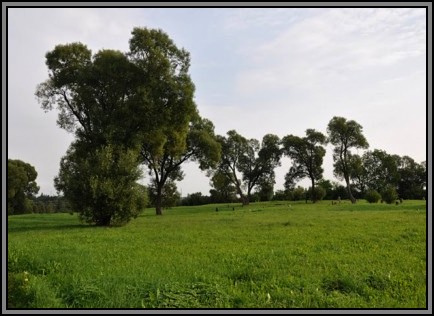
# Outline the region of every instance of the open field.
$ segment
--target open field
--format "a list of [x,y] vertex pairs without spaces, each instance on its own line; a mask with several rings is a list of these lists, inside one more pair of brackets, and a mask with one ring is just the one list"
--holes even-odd
[[331,205],[330,201],[323,201],[315,205],[295,202],[255,203],[243,208],[239,205],[213,205],[174,208],[166,211],[163,216],[155,216],[155,210],[149,208],[140,216],[123,227],[110,228],[81,225],[75,214],[35,214],[8,217],[8,306],[19,308],[426,308],[426,201],[404,201],[402,205],[368,204],[364,200],[353,206],[346,201],[339,205]]

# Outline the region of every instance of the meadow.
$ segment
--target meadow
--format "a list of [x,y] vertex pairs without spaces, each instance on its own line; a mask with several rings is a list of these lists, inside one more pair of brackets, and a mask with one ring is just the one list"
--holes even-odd
[[163,216],[156,216],[154,209],[146,209],[139,217],[122,227],[94,227],[78,223],[77,216],[66,213],[8,216],[8,308],[15,308],[255,308],[426,308],[426,253],[426,201],[405,201],[401,205],[371,204],[361,201],[354,205],[346,201],[336,206],[325,200],[316,204],[283,201],[264,203],[256,203],[243,207],[239,204],[224,204],[166,209]]

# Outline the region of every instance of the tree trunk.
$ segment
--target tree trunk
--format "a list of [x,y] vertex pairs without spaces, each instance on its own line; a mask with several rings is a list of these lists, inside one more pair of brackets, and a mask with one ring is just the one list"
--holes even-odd
[[356,203],[356,199],[353,196],[351,192],[349,178],[347,177],[345,177],[345,180],[346,182],[348,195],[353,205],[354,204]]
[[244,195],[241,197],[243,206],[245,205],[249,205],[250,197],[248,196],[244,196]]
[[311,179],[312,183],[312,192],[311,190],[312,198],[312,202],[315,203],[316,203],[315,188],[315,182],[313,178]]
[[158,184],[157,183],[157,188],[156,205],[156,215],[162,215],[162,185]]

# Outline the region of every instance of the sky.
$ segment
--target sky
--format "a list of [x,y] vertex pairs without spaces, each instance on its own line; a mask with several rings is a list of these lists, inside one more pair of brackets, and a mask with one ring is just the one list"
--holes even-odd
[[[424,8],[9,8],[7,12],[8,94],[8,158],[24,160],[34,166],[39,174],[36,181],[40,187],[39,193],[56,195],[53,180],[58,173],[60,160],[75,137],[56,125],[57,110],[44,113],[34,95],[37,85],[49,78],[44,55],[58,44],[77,42],[85,44],[95,53],[102,49],[115,49],[126,52],[133,27],[160,28],[179,46],[185,48],[191,55],[190,75],[196,87],[195,99],[200,115],[214,122],[216,134],[223,135],[232,128],[245,137],[260,139],[269,132],[280,137],[291,134],[303,137],[307,128],[313,128],[325,134],[328,122],[335,116],[341,116],[360,123],[371,149],[382,149],[391,154],[407,155],[419,162],[426,161],[426,12]],[[177,186],[183,196],[196,192],[209,195],[209,180],[196,163],[187,163],[183,168],[186,177]],[[324,179],[338,181],[333,175],[332,145],[328,145],[324,163]],[[281,166],[277,168],[275,190],[283,189],[284,177],[292,162],[287,158],[283,158]],[[298,184],[307,187],[310,183],[305,179]],[[142,182],[146,184],[150,177],[146,175]]]

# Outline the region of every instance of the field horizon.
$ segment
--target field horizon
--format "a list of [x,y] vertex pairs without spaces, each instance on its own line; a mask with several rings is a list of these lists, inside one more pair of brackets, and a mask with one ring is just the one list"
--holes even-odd
[[350,308],[389,309],[400,308],[427,309],[426,242],[426,201],[405,201],[401,204],[370,204],[361,199],[356,205],[345,201],[333,206],[329,200],[313,203],[287,201],[257,202],[243,207],[239,204],[214,204],[198,206],[182,206],[164,210],[163,216],[155,216],[155,209],[148,209],[123,227],[97,227],[79,223],[77,216],[64,213],[8,216],[8,308],[110,308],[119,309],[164,308],[262,308],[297,309]]

